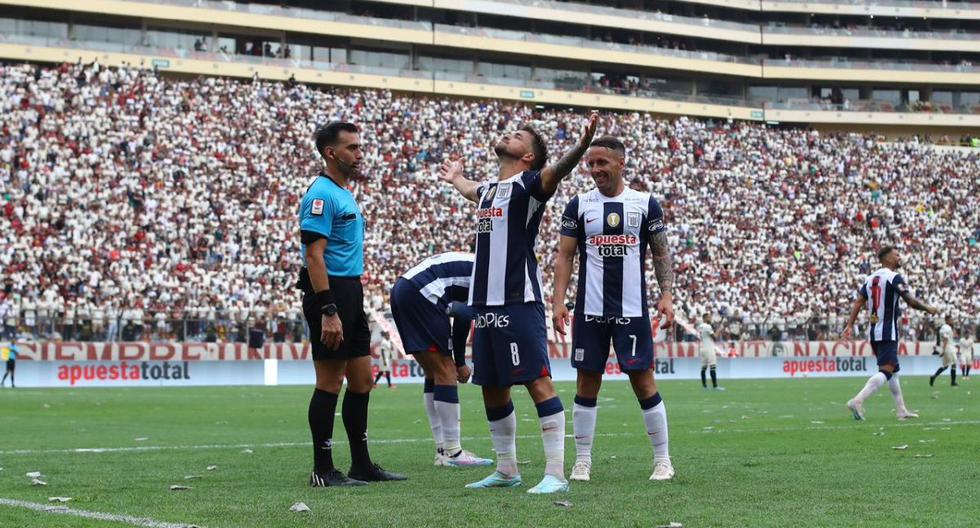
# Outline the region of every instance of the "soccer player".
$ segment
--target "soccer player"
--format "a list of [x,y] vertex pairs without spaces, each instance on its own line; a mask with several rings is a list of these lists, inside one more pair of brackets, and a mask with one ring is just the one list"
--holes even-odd
[[391,365],[394,356],[393,346],[390,340],[390,335],[386,332],[381,332],[382,340],[379,347],[379,368],[378,373],[374,379],[373,384],[375,388],[382,377],[386,377],[387,387],[392,390],[393,386],[391,380]]
[[480,183],[464,178],[461,162],[448,162],[443,165],[440,177],[454,186],[465,198],[478,204],[476,228],[476,253],[468,304],[477,311],[473,348],[474,368],[473,382],[482,388],[494,448],[497,454],[497,471],[467,488],[513,487],[522,484],[516,461],[516,416],[511,398],[511,385],[525,385],[535,404],[540,423],[546,461],[544,478],[529,493],[551,493],[567,491],[568,483],[564,476],[564,449],[565,415],[563,406],[552,383],[547,352],[547,336],[540,271],[533,251],[545,204],[556,192],[559,184],[579,162],[594,136],[599,114],[592,113],[576,146],[555,163],[547,165],[547,148],[543,138],[529,125],[506,133],[494,146],[499,168],[497,180]]
[[[309,405],[308,418],[314,447],[314,468],[309,481],[312,487],[363,485],[367,482],[405,480],[405,476],[386,471],[372,461],[368,452],[367,429],[369,396],[372,387],[369,326],[363,303],[363,290],[360,278],[363,272],[364,219],[359,207],[347,186],[352,178],[358,177],[363,156],[357,127],[351,123],[333,122],[318,129],[315,135],[316,149],[327,167],[307,189],[299,208],[301,249],[304,263],[297,286],[303,293],[303,312],[309,328],[312,354],[316,377],[316,386]],[[350,446],[352,464],[347,476],[335,469],[332,452],[334,418],[340,390],[346,377],[347,387],[341,413]]]
[[18,351],[16,343],[11,342],[7,347],[0,348],[0,355],[5,362],[5,373],[0,383],[0,387],[3,387],[9,374],[11,381],[11,388],[15,388],[15,370]]
[[963,328],[962,337],[960,344],[961,363],[963,379],[968,381],[974,359],[974,341],[972,329],[968,326]]
[[956,353],[956,348],[953,342],[954,333],[952,327],[953,321],[952,316],[947,315],[944,322],[939,331],[939,347],[942,364],[940,368],[930,377],[929,382],[930,386],[934,386],[935,380],[948,368],[950,369],[951,381],[951,386],[958,386],[956,379],[956,366],[957,362]]
[[435,465],[452,467],[487,466],[492,464],[492,460],[479,457],[462,449],[460,438],[460,408],[457,383],[466,383],[472,374],[465,361],[465,349],[474,314],[465,304],[469,294],[474,257],[473,253],[449,252],[429,257],[409,270],[397,280],[390,293],[390,303],[393,317],[406,353],[413,355],[425,371],[424,400],[431,431],[436,444]]
[[564,336],[569,312],[565,298],[577,251],[579,258],[579,276],[572,334],[572,366],[577,369],[577,385],[573,413],[576,459],[570,479],[590,481],[591,457],[597,414],[597,400],[612,343],[620,367],[629,376],[653,450],[653,472],[649,480],[669,480],[675,475],[668,452],[668,431],[666,410],[653,375],[653,347],[645,278],[645,259],[648,245],[652,249],[654,270],[662,293],[656,309],[665,316],[665,328],[673,323],[672,294],[673,274],[662,209],[653,195],[627,188],[622,175],[625,165],[625,145],[616,137],[604,136],[592,142],[586,155],[586,163],[596,187],[569,200],[561,220],[561,235],[556,263],[553,308],[554,329]]
[[901,265],[900,255],[896,247],[886,246],[879,249],[878,258],[882,267],[870,275],[857,291],[849,319],[841,335],[842,340],[851,340],[854,325],[859,314],[866,310],[869,315],[869,328],[868,337],[880,371],[870,377],[863,389],[852,399],[846,403],[856,420],[865,420],[863,402],[887,382],[894,400],[898,420],[905,420],[919,416],[909,411],[905,406],[898,374],[900,369],[898,359],[899,322],[901,314],[899,299],[903,299],[910,308],[926,311],[931,314],[938,314],[938,309],[919,301],[909,293],[907,283],[897,271]]
[[703,317],[702,322],[698,324],[697,329],[700,339],[699,351],[701,359],[701,379],[703,388],[707,389],[706,371],[710,369],[710,374],[712,385],[715,390],[725,390],[717,385],[717,352],[714,340],[715,334],[711,324],[711,315],[706,313]]

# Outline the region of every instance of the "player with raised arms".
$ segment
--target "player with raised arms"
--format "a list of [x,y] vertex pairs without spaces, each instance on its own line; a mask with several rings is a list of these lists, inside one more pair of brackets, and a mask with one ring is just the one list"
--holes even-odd
[[546,203],[556,192],[559,184],[577,165],[590,144],[598,125],[598,114],[592,113],[576,146],[551,165],[547,165],[547,149],[544,139],[534,128],[526,125],[505,134],[493,147],[498,159],[498,179],[481,183],[464,178],[460,161],[444,163],[440,177],[454,186],[461,195],[478,205],[476,213],[476,255],[468,304],[477,312],[473,349],[474,368],[473,383],[481,385],[498,467],[491,476],[466,486],[472,489],[519,486],[522,482],[516,459],[516,416],[511,398],[511,385],[524,385],[535,404],[540,423],[546,461],[544,478],[529,493],[551,493],[568,491],[568,483],[564,475],[565,411],[552,382],[547,350],[547,333],[542,291],[542,280],[534,248]]
[[668,431],[665,407],[653,376],[654,356],[645,277],[645,259],[648,247],[652,249],[654,270],[662,293],[657,308],[668,327],[673,321],[672,293],[673,273],[662,209],[651,194],[626,187],[623,177],[626,156],[625,145],[616,137],[604,136],[592,142],[586,156],[586,162],[596,188],[571,199],[564,211],[561,222],[561,235],[556,263],[553,320],[556,331],[564,336],[569,312],[565,299],[577,251],[580,263],[573,329],[573,365],[577,370],[577,384],[573,415],[574,434],[577,454],[570,479],[590,481],[592,461],[591,455],[597,418],[597,400],[612,342],[621,369],[627,374],[640,406],[645,427],[654,452],[652,480],[670,480],[674,474],[668,451]]
[[899,323],[901,314],[899,300],[903,299],[910,308],[926,311],[935,315],[939,310],[914,298],[909,292],[907,283],[897,270],[901,267],[900,253],[894,246],[885,246],[878,251],[878,258],[882,267],[870,275],[857,291],[849,318],[840,338],[847,341],[852,338],[853,328],[860,313],[865,310],[869,315],[869,328],[868,337],[880,371],[871,376],[862,390],[846,404],[856,420],[865,420],[863,403],[883,385],[888,382],[894,401],[898,420],[905,420],[919,417],[906,409],[898,375],[900,369],[898,361],[898,341],[900,337]]

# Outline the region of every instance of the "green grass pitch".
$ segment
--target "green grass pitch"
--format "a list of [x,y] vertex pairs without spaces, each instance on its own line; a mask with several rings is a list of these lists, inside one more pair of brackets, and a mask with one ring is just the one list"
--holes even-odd
[[[432,467],[433,451],[418,384],[376,390],[372,396],[370,429],[373,457],[385,467],[409,474],[409,482],[376,484],[357,489],[309,489],[306,482],[312,459],[306,417],[310,389],[297,387],[0,390],[0,498],[45,503],[53,496],[71,496],[70,508],[209,527],[279,526],[562,526],[654,526],[677,522],[686,527],[727,526],[882,526],[980,526],[980,382],[970,379],[954,390],[945,377],[932,389],[924,378],[904,379],[906,401],[923,416],[915,422],[897,422],[887,387],[867,403],[868,421],[855,423],[843,403],[864,384],[864,378],[727,381],[728,392],[703,392],[698,382],[665,382],[660,385],[669,416],[671,453],[678,476],[671,483],[650,482],[651,452],[636,400],[625,382],[607,382],[602,391],[591,483],[574,483],[567,495],[535,497],[524,492],[542,476],[543,457],[535,410],[523,389],[514,390],[519,419],[518,456],[526,484],[519,489],[470,491],[462,487],[488,474],[487,468],[461,469]],[[0,505],[0,527],[124,526],[115,522],[97,521]],[[477,387],[462,388],[464,446],[482,455],[493,456]],[[574,384],[558,384],[567,412],[569,435]],[[346,442],[338,442],[334,457],[342,468],[350,461]],[[26,472],[42,471],[47,487],[32,487]],[[575,460],[573,439],[566,439],[566,469]],[[313,512],[291,513],[290,505],[304,501]],[[73,452],[77,448],[137,448],[99,452]],[[335,440],[346,439],[339,416]],[[169,491],[172,484],[191,486],[189,491]],[[570,501],[571,507],[555,506],[556,499]]]

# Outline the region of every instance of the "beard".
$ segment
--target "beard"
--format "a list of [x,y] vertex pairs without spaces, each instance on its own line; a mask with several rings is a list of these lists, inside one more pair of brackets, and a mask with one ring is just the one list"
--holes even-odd
[[507,149],[507,145],[502,142],[500,142],[494,146],[494,151],[498,158],[518,159],[520,157],[510,153]]

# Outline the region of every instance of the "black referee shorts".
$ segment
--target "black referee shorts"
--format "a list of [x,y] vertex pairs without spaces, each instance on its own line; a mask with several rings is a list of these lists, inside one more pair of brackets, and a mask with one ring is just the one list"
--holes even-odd
[[9,358],[6,362],[6,370],[10,372],[14,372],[15,370],[15,364],[16,366],[15,360]]
[[370,355],[371,333],[364,307],[363,288],[359,278],[329,277],[329,284],[338,308],[338,315],[341,320],[344,340],[338,349],[330,350],[320,340],[322,331],[320,306],[315,302],[315,296],[312,292],[303,295],[303,311],[310,333],[310,340],[313,360],[346,360]]

